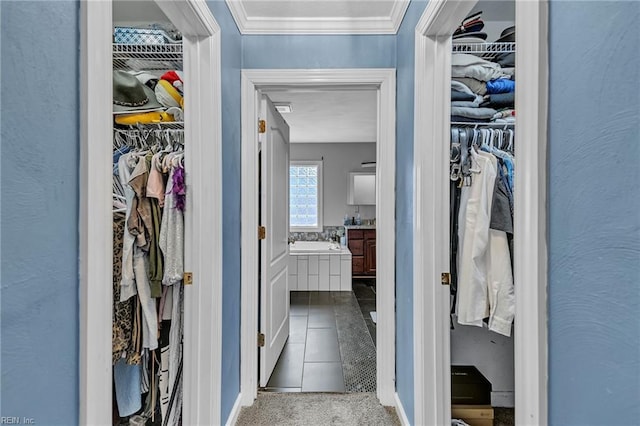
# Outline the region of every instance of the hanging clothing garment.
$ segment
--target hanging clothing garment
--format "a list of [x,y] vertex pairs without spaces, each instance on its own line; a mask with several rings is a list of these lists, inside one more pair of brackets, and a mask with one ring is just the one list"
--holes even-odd
[[479,174],[474,175],[471,186],[462,188],[459,215],[459,245],[457,306],[458,324],[483,327],[483,319],[488,318],[489,330],[509,336],[514,314],[514,303],[513,280],[508,242],[506,232],[490,229],[491,215],[498,171],[496,157],[488,153],[471,150],[471,156]]
[[491,331],[507,336],[511,336],[511,326],[513,322],[515,311],[515,298],[510,253],[506,232],[489,229],[489,235],[488,268],[489,298],[490,312],[488,326]]
[[489,226],[492,196],[496,175],[496,168],[492,167],[491,160],[481,153],[471,150],[472,168],[480,172],[473,175],[471,186],[462,187],[458,222],[459,226],[458,290],[456,310],[459,324],[467,325],[482,326],[482,320],[489,316],[487,270],[487,251],[489,243]]
[[150,241],[150,237],[152,230],[151,208],[149,200],[146,196],[146,186],[148,175],[147,163],[143,157],[138,157],[136,165],[129,178],[128,183],[133,190],[135,195],[132,201],[132,209],[127,223],[130,233],[136,237],[136,245],[145,251],[149,251]]
[[162,152],[158,152],[152,157],[146,191],[148,197],[157,199],[159,207],[164,207],[165,191],[165,185],[164,178],[162,173],[161,158],[166,153]]
[[[123,241],[123,269],[121,285],[121,301],[124,301],[138,293],[142,310],[142,346],[152,350],[157,348],[157,315],[155,301],[151,296],[151,290],[148,278],[148,254],[137,243],[147,243],[139,238],[140,234],[136,236],[131,233],[131,226],[126,226]],[[133,172],[139,163],[136,155],[126,154],[119,159],[119,174],[122,182],[129,182]],[[127,225],[140,223],[137,219],[129,220],[137,203],[134,203],[135,193],[131,185],[127,184],[124,189],[127,202]]]
[[125,417],[132,415],[139,411],[142,405],[140,388],[141,372],[141,365],[129,365],[124,359],[120,359],[113,367],[114,384],[119,415]]
[[169,425],[177,425],[181,415],[182,405],[182,374],[183,346],[182,346],[184,314],[183,313],[184,301],[184,287],[182,281],[172,285],[173,297],[171,328],[169,336],[169,369],[168,388],[170,393],[168,411],[168,421],[163,424]]
[[149,172],[146,176],[146,182],[144,182],[144,187],[139,189],[141,193],[144,193],[145,198],[149,205],[150,213],[150,222],[149,237],[150,241],[149,248],[149,277],[151,288],[151,296],[155,298],[161,297],[162,293],[163,265],[163,256],[159,246],[159,237],[161,222],[161,209],[159,205],[159,199],[148,196],[147,192],[151,175],[153,153],[149,152],[144,158],[145,163]]
[[158,348],[157,338],[158,332],[157,315],[155,299],[151,295],[151,288],[148,279],[148,273],[149,265],[148,254],[139,247],[134,247],[134,268],[136,279],[136,286],[142,309],[142,347],[151,350]]
[[169,381],[169,351],[170,347],[169,342],[169,332],[171,325],[171,321],[162,321],[160,337],[160,361],[159,390],[161,414],[163,421],[167,416],[167,410],[170,398],[170,393],[168,379]]
[[159,245],[164,256],[164,270],[163,285],[171,285],[181,281],[183,277],[184,269],[184,219],[183,212],[177,208],[177,200],[176,195],[173,191],[174,184],[173,178],[176,168],[172,167],[168,178],[165,196],[165,204],[160,231]]
[[[125,227],[123,239],[122,260],[122,275],[121,284],[120,301],[125,301],[137,294],[135,283],[135,277],[133,265],[133,249],[135,242],[135,238],[129,231],[128,227]],[[133,201],[135,194],[132,188],[127,183],[132,171],[135,166],[135,158],[130,153],[120,156],[118,163],[118,171],[120,180],[123,184],[127,209],[126,210],[126,220],[128,221],[131,215]]]
[[120,302],[120,285],[122,273],[122,251],[126,217],[121,213],[116,213],[113,217],[113,283],[112,348],[112,363],[115,364],[125,355],[129,355],[132,350],[133,308],[132,300],[128,298],[125,302]]

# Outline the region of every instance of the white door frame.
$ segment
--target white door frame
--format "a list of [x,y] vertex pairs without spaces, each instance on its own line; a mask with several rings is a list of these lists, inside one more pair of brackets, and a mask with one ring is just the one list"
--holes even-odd
[[[185,90],[185,155],[188,193],[185,220],[185,270],[193,272],[194,284],[185,288],[184,323],[183,424],[220,424],[222,255],[221,140],[220,29],[204,0],[163,0],[156,3],[183,35]],[[83,0],[81,6],[81,115],[79,235],[80,245],[80,358],[79,423],[85,425],[111,424],[112,378],[112,220],[112,48],[112,2],[108,0]]]
[[368,87],[378,89],[378,131],[376,180],[377,199],[385,202],[376,204],[377,232],[377,310],[378,314],[377,365],[377,396],[383,405],[394,405],[395,385],[395,133],[395,94],[396,90],[395,69],[326,69],[322,70],[294,69],[260,70],[242,70],[242,146],[241,151],[242,163],[241,264],[242,274],[241,293],[241,397],[242,405],[251,405],[257,396],[258,364],[257,360],[258,288],[258,173],[258,138],[257,123],[259,100],[259,90],[271,87],[303,88],[308,87]]
[[[415,43],[415,132],[414,152],[415,174],[414,271],[414,293],[415,425],[449,425],[451,413],[449,302],[449,287],[440,285],[440,274],[449,270],[449,172],[450,108],[451,34],[476,3],[465,0],[431,0],[416,28]],[[517,51],[516,55],[518,86],[516,93],[517,129],[516,153],[518,164],[515,193],[514,242],[514,281],[516,285],[516,314],[514,338],[515,374],[515,417],[517,425],[545,425],[547,421],[547,246],[546,175],[548,72],[547,29],[548,6],[545,0],[516,0]]]

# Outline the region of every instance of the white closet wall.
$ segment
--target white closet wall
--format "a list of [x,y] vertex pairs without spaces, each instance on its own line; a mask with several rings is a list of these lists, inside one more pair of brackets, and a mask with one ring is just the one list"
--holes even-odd
[[113,0],[113,22],[114,26],[122,26],[145,27],[153,23],[169,24],[170,22],[166,16],[160,9],[154,1],[120,0]]

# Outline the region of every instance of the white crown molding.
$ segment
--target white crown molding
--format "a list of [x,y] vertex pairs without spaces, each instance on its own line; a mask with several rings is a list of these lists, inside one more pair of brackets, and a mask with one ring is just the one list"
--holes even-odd
[[352,34],[370,35],[375,34],[397,34],[410,0],[395,0],[389,16],[360,18],[354,17],[308,17],[300,18],[249,16],[243,4],[243,0],[225,0],[238,27],[241,34],[250,35],[266,34],[275,35],[296,34],[300,35],[325,34],[343,35]]

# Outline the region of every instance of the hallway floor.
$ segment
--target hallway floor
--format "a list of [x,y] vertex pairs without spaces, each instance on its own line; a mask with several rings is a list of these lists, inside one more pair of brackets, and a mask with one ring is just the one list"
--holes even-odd
[[[375,292],[356,284],[354,279],[354,292],[292,292],[290,310],[290,335],[267,385],[263,390],[271,392],[376,392],[376,380],[375,325],[371,319],[368,309],[375,310]],[[363,314],[365,310],[368,321]],[[360,294],[360,300],[355,297]],[[374,337],[370,333],[371,329]]]
[[381,406],[374,393],[363,392],[359,393],[336,394],[316,393],[277,393],[259,392],[256,400],[252,406],[242,408],[235,426],[256,426],[261,425],[276,426],[303,426],[338,425],[342,426],[377,425],[399,426],[401,424],[394,408]]

